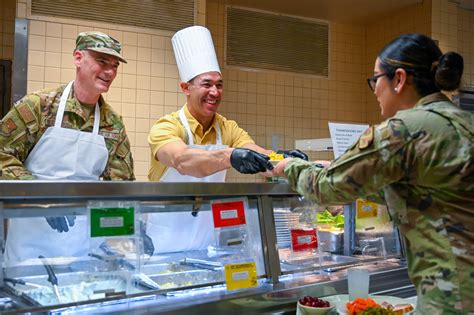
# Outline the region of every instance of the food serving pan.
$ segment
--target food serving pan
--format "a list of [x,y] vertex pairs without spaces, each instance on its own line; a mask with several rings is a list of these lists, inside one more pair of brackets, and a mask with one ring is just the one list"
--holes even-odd
[[320,247],[321,251],[334,253],[338,253],[342,251],[343,249],[343,239],[344,233],[342,232],[337,233],[328,231],[321,231],[319,230],[317,236],[318,234],[318,246]]
[[[64,303],[71,303],[96,299],[120,295],[124,295],[127,293],[137,293],[143,291],[131,286],[130,274],[122,273],[102,273],[98,274],[81,272],[73,272],[75,273],[57,274],[58,284],[58,289]],[[31,304],[35,306],[43,306],[59,304],[58,300],[51,285],[47,280],[48,275],[40,275],[20,278],[27,284],[13,284],[7,283],[7,289],[16,295],[25,299]]]

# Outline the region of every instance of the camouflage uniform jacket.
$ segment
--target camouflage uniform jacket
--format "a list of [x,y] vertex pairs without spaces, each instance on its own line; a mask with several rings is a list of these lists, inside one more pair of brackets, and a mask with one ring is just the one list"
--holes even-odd
[[324,205],[350,203],[360,196],[383,204],[385,199],[393,220],[397,223],[407,243],[408,272],[416,288],[418,297],[417,314],[467,314],[474,311],[474,119],[474,115],[456,108],[443,94],[435,93],[421,99],[414,108],[400,111],[393,117],[376,126],[370,127],[352,147],[325,169],[297,159],[288,163],[285,169],[290,185],[303,195],[317,203]]
[[[55,119],[61,95],[65,85],[58,88],[42,90],[28,95],[18,101],[0,122],[0,179],[35,179],[32,175],[24,166],[23,162],[27,159],[28,155],[44,133],[48,127],[54,126]],[[134,180],[133,163],[129,140],[126,134],[124,125],[120,116],[114,112],[111,106],[107,104],[101,96],[99,100],[100,108],[100,122],[99,133],[104,137],[109,156],[106,167],[101,177],[105,180]],[[85,108],[77,99],[70,97],[67,101],[62,126],[64,128],[77,129],[87,132],[92,132],[94,119],[93,108]]]

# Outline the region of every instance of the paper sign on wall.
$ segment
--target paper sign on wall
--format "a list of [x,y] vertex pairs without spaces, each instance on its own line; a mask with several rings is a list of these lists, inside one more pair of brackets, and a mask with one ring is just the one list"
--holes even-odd
[[226,284],[227,290],[231,290],[244,289],[254,287],[258,285],[257,279],[256,262],[248,262],[250,263],[231,264],[225,265],[225,272]]
[[346,151],[361,135],[369,126],[365,124],[352,124],[336,123],[328,122],[334,152],[334,156],[336,159]]
[[240,199],[234,199],[231,201],[219,201],[211,202],[211,206],[215,228],[220,228],[225,227],[236,226],[246,224],[245,213],[246,202],[244,198]]

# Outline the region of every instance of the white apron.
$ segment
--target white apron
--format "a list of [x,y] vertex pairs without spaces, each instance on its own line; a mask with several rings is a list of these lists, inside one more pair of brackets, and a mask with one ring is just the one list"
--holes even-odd
[[[98,180],[105,168],[108,160],[108,151],[106,147],[104,137],[98,134],[100,119],[100,110],[98,102],[95,107],[93,133],[61,127],[66,103],[73,83],[72,80],[62,93],[56,117],[54,126],[48,128],[33,149],[24,163],[26,168],[39,180]],[[51,228],[44,217],[10,219],[5,252],[6,264],[19,263],[27,259],[36,258],[40,255],[47,257],[62,256],[87,256],[89,249],[89,245],[87,241],[87,220],[85,216],[77,217],[74,227],[69,227],[69,231],[61,233]]]
[[[208,245],[214,245],[214,228],[212,215],[211,211],[206,211],[198,212],[197,218],[191,215],[192,206],[188,205],[189,211],[174,213],[171,212],[150,214],[148,217],[147,234],[152,238],[155,249],[155,253],[162,253],[182,251],[207,249]],[[201,178],[185,175],[181,175],[176,169],[169,167],[161,177],[160,182],[225,182],[226,170],[221,171],[208,176]],[[222,138],[219,123],[216,122],[216,144],[210,145],[194,145],[193,136],[183,109],[179,110],[179,117],[188,135],[188,147],[204,150],[221,150],[227,148],[227,145],[222,145]]]

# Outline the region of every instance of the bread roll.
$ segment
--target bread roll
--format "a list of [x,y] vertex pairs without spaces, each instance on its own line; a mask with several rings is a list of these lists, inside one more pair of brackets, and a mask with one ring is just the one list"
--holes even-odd
[[404,304],[398,304],[394,305],[393,309],[392,310],[396,315],[400,315],[413,311],[413,307],[412,304],[406,303],[402,303]]

